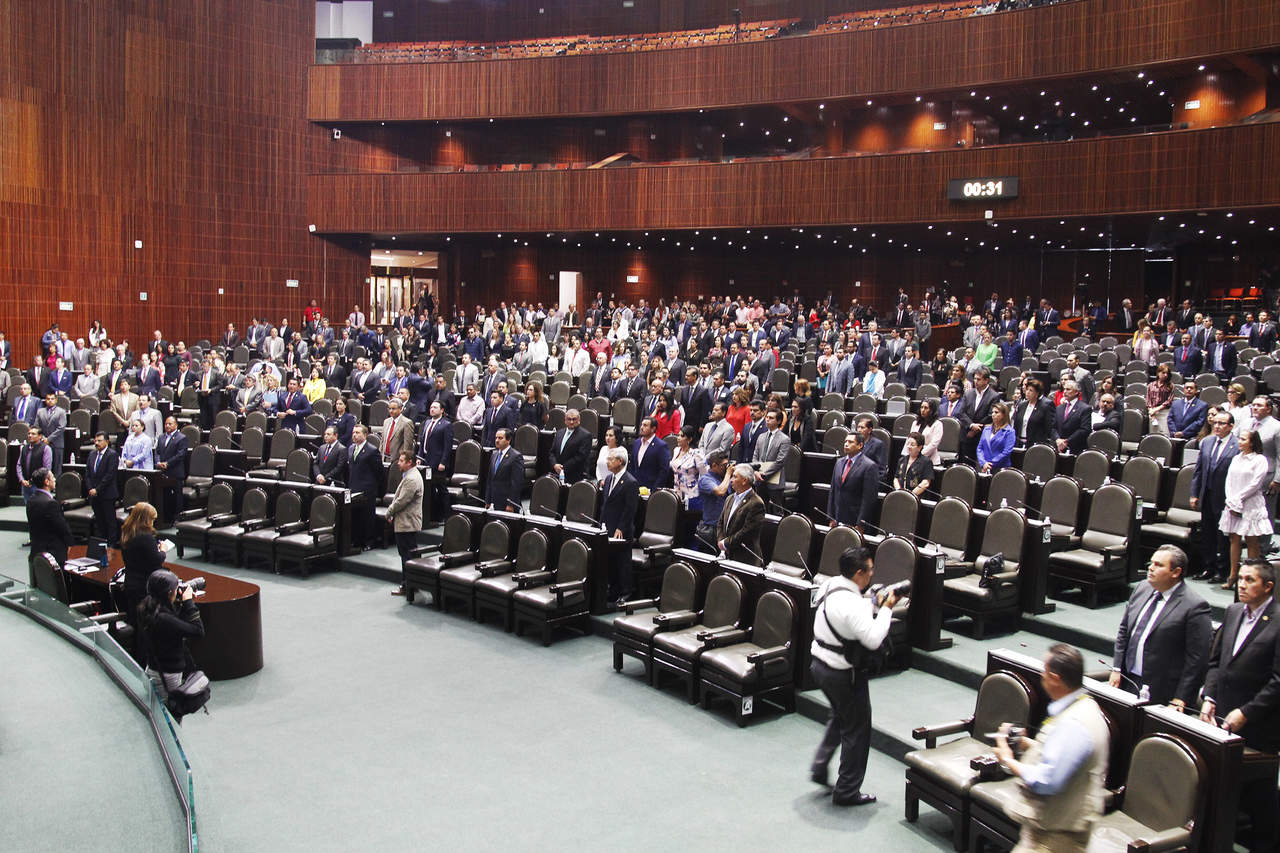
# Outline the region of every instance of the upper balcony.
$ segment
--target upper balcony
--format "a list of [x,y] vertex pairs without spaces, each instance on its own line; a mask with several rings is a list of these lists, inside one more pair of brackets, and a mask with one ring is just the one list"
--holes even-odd
[[307,118],[322,123],[523,118],[654,113],[786,103],[807,104],[827,99],[897,97],[923,92],[1156,67],[1161,64],[1266,51],[1280,45],[1280,0],[1076,0],[1001,13],[930,19],[883,27],[837,29],[787,37],[646,50],[623,50],[473,61],[411,61],[393,63],[316,65],[309,69]]

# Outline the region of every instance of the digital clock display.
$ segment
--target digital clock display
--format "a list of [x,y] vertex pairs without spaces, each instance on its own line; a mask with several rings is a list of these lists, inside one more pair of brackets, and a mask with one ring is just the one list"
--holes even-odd
[[947,199],[963,201],[1018,198],[1019,178],[1011,176],[987,178],[965,178],[949,180],[947,187]]

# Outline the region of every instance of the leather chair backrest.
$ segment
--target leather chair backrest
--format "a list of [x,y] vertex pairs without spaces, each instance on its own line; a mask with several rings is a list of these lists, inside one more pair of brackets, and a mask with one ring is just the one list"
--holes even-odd
[[967,465],[956,465],[946,469],[943,473],[938,490],[943,496],[959,498],[971,506],[974,502],[977,481],[974,469]]
[[1081,484],[1084,488],[1099,489],[1109,475],[1110,467],[1109,461],[1105,455],[1097,451],[1086,450],[1077,457],[1073,470],[1073,475]]
[[1026,725],[1030,715],[1033,693],[1026,683],[1014,674],[1002,671],[989,674],[981,681],[975,706],[973,729],[974,736],[987,741],[984,735],[997,730],[1002,723],[1009,722],[1015,725]]
[[331,495],[323,494],[314,498],[310,506],[308,523],[311,530],[335,526],[337,519],[337,503]]
[[935,383],[929,382],[924,382],[916,390],[916,398],[921,400],[928,399],[935,403],[935,411],[941,391]]
[[[581,410],[588,408],[588,399],[584,393],[577,393],[570,396],[567,402],[566,408],[571,408]],[[584,391],[587,386],[583,385]]]
[[52,598],[65,604],[70,602],[63,573],[53,557],[47,553],[41,553],[32,563],[32,581],[35,588]]
[[347,411],[355,417],[356,422],[363,422],[362,416],[364,405],[360,398],[354,395],[346,399]]
[[894,536],[883,539],[876,549],[874,557],[875,577],[877,583],[890,584],[913,578],[917,559],[917,550],[908,540]]
[[380,428],[383,423],[389,416],[389,406],[387,400],[379,399],[370,404],[369,423],[373,428]]
[[589,408],[594,411],[599,415],[606,415],[610,414],[611,404],[608,398],[603,396],[595,396],[590,399],[589,404]]
[[68,418],[68,426],[79,431],[82,435],[91,432],[92,413],[83,407],[71,412]]
[[1182,467],[1177,474],[1172,499],[1172,507],[1190,510],[1191,485],[1195,470],[1195,464],[1189,464]]
[[309,451],[304,448],[298,448],[290,452],[286,460],[283,477],[284,480],[294,482],[310,482],[310,475],[311,457]]
[[915,535],[919,511],[919,498],[907,489],[896,489],[887,493],[881,507],[880,525],[888,534],[904,536]]
[[480,562],[506,559],[509,553],[510,537],[509,529],[503,521],[494,520],[489,522],[482,528],[478,554],[478,558]]
[[559,505],[561,485],[557,478],[549,474],[537,479],[532,486],[529,512],[533,515],[552,517],[559,515]]
[[821,399],[821,403],[820,408],[825,410],[844,411],[844,395],[834,392],[827,392]]
[[127,507],[139,502],[147,501],[150,494],[150,486],[146,477],[134,476],[125,481],[122,499],[122,504]]
[[782,518],[778,524],[772,556],[773,561],[802,570],[807,570],[813,533],[813,522],[805,515],[793,514]]
[[387,467],[385,493],[392,496],[403,478],[403,473],[397,464],[392,464]]
[[860,393],[855,398],[852,405],[852,412],[860,414],[871,414],[875,413],[877,405],[876,399],[872,394]]
[[959,451],[961,431],[960,424],[957,419],[949,417],[941,417],[937,419],[943,428],[943,433],[939,441],[939,448],[940,452],[955,453]]
[[197,389],[189,384],[182,392],[180,400],[180,407],[184,409],[198,409],[198,402]]
[[83,497],[83,484],[79,473],[74,471],[65,471],[56,478],[55,493],[55,498],[59,501],[77,500]]
[[655,533],[664,536],[674,536],[677,531],[680,508],[680,501],[674,492],[666,489],[651,492],[648,501],[645,516],[644,533]]
[[1161,465],[1157,460],[1143,456],[1136,456],[1129,459],[1123,467],[1122,472],[1121,482],[1131,487],[1134,491],[1144,502],[1153,504],[1157,503],[1160,489]]
[[1087,548],[1102,547],[1096,543],[1119,544],[1127,540],[1135,510],[1134,497],[1127,487],[1113,483],[1102,487],[1095,494],[1091,505],[1087,528],[1082,537],[1082,544]]
[[195,424],[189,424],[180,428],[183,435],[187,437],[189,447],[194,447],[200,443],[201,435],[201,430],[199,426]]
[[823,437],[822,446],[823,451],[829,453],[842,454],[844,451],[843,444],[848,435],[848,430],[845,426],[838,425],[826,429]]
[[751,634],[752,642],[760,647],[767,648],[784,645],[792,640],[795,623],[795,606],[788,596],[776,589],[763,593],[757,601]]
[[513,445],[517,452],[521,453],[527,464],[531,461],[536,461],[539,452],[538,447],[539,432],[537,427],[531,424],[524,424],[515,430]]
[[241,520],[246,521],[265,518],[267,514],[268,504],[268,496],[262,488],[253,488],[246,492],[242,501]]
[[1038,444],[1028,447],[1024,456],[1022,470],[1030,477],[1036,477],[1042,481],[1047,481],[1053,477],[1055,472],[1057,455],[1054,449],[1047,445]]
[[1141,441],[1144,422],[1143,412],[1134,407],[1130,407],[1126,398],[1126,407],[1122,413],[1122,420],[1121,441],[1126,442],[1137,442]]
[[[326,390],[326,396],[319,398],[312,402],[313,413],[321,418],[322,421],[332,416],[334,407],[333,400],[327,396],[329,390],[331,390],[338,394],[338,388]],[[310,424],[310,417],[306,420]],[[318,434],[322,434],[322,431],[317,431]]]
[[1118,366],[1118,359],[1115,352],[1103,351],[1098,353],[1097,358],[1097,365],[1100,370],[1106,370],[1115,371]]
[[1150,434],[1141,439],[1138,446],[1138,455],[1155,459],[1162,464],[1168,464],[1172,455],[1172,443],[1168,437],[1157,434]]
[[260,411],[255,411],[247,414],[245,418],[245,429],[256,428],[265,433],[267,429],[269,422],[266,414]]
[[[121,422],[114,412],[107,410],[99,414],[98,430],[106,434],[109,441],[124,428]],[[24,421],[9,425],[9,441],[25,441],[30,427]]]
[[701,623],[708,628],[724,627],[735,624],[740,618],[745,589],[742,581],[732,575],[718,575],[712,579],[708,585]]
[[1133,750],[1128,773],[1122,811],[1131,818],[1157,832],[1184,825],[1194,817],[1202,778],[1205,771],[1203,761],[1180,739],[1166,734],[1155,734],[1139,741]]
[[[824,430],[829,430],[835,427],[845,425],[845,414],[842,408],[840,409],[831,409],[825,412],[821,418],[820,427]],[[826,442],[824,438],[824,447],[826,446]]]
[[241,436],[241,448],[245,453],[249,464],[256,464],[262,459],[264,439],[263,431],[257,427],[246,427]]
[[582,428],[586,430],[591,436],[594,444],[595,438],[599,433],[599,418],[602,416],[593,408],[587,408],[580,411],[580,420]]
[[1104,429],[1091,432],[1087,440],[1087,448],[1103,453],[1110,458],[1116,457],[1120,450],[1120,439],[1118,434],[1112,430]]
[[992,478],[988,491],[987,506],[992,509],[999,508],[1003,501],[1007,501],[1008,506],[1017,508],[1025,506],[1028,484],[1026,476],[1021,470],[1014,468],[1005,468],[997,472]]
[[839,559],[845,550],[862,546],[863,542],[861,535],[857,530],[851,527],[840,526],[831,528],[826,534],[821,555],[817,569],[818,575],[831,576],[836,576],[840,574],[839,567]]
[[[102,405],[101,401],[96,397],[83,397],[79,399],[77,406],[77,411],[82,410],[91,414],[101,411]],[[172,393],[172,389],[168,388],[162,388],[161,398],[164,396],[163,392],[168,390],[171,399]],[[87,427],[82,431],[88,431]]]
[[564,427],[564,422],[566,410],[552,406],[548,412],[548,428],[552,430],[558,430]]
[[562,545],[558,556],[557,567],[555,571],[557,583],[570,583],[587,578],[589,563],[589,553],[585,544],[580,539],[568,539]]
[[207,515],[210,516],[229,513],[233,511],[234,501],[234,493],[232,487],[225,483],[217,483],[210,489],[206,511]]
[[893,425],[892,434],[897,437],[905,437],[910,435],[911,429],[915,421],[915,415],[909,413],[905,413],[895,418]]
[[[313,435],[322,435],[325,427],[326,415],[314,411],[315,405],[313,403],[313,413],[304,418],[304,426],[307,433]],[[316,404],[323,401],[317,400]]]
[[516,572],[529,572],[545,570],[547,564],[547,555],[548,543],[545,535],[541,530],[530,529],[523,533],[518,542],[518,552],[516,558]]
[[638,405],[633,397],[621,397],[613,405],[613,424],[624,427],[633,427],[637,426]]
[[570,382],[558,378],[552,384],[549,391],[550,402],[554,406],[564,406],[568,401],[571,391]]
[[789,450],[784,466],[785,475],[787,484],[789,490],[798,485],[802,474],[803,458],[803,453],[799,447],[793,444]]
[[1226,402],[1227,398],[1226,390],[1218,385],[1212,385],[1208,386],[1203,386],[1200,395],[1201,400],[1210,406],[1219,406]]
[[280,492],[276,500],[275,512],[273,520],[276,527],[301,521],[302,516],[302,503],[300,495],[296,492],[289,490]]
[[1080,489],[1078,482],[1068,476],[1057,476],[1049,479],[1044,486],[1040,510],[1041,516],[1052,523],[1075,527],[1078,520]]
[[234,411],[228,410],[223,410],[218,412],[215,416],[213,424],[216,426],[225,426],[233,431],[238,426],[238,420]]
[[698,573],[685,562],[675,562],[670,564],[664,572],[659,601],[659,611],[664,613],[680,610],[694,610],[698,584]]
[[460,444],[471,439],[473,434],[473,430],[472,425],[465,421],[458,420],[453,422],[452,428],[454,441]]
[[459,445],[455,453],[454,466],[454,474],[479,475],[481,471],[483,454],[482,449],[476,441],[468,440]]
[[214,427],[210,433],[209,445],[215,448],[228,449],[234,448],[232,431],[224,427]]
[[585,521],[584,516],[597,517],[596,508],[598,489],[594,482],[584,480],[570,485],[566,499],[565,520],[568,521],[581,523]]
[[[1022,514],[1013,508],[995,509],[987,519],[980,554],[985,557],[1000,553],[1004,555],[1005,571],[1017,571],[1020,565],[1026,522]],[[976,567],[980,572],[982,566]]]
[[956,497],[947,497],[937,503],[932,517],[929,534],[926,538],[940,545],[959,550],[966,550],[971,512],[968,504]]
[[467,516],[459,513],[451,516],[445,521],[442,537],[440,552],[444,554],[457,553],[469,550],[471,546],[471,521]]

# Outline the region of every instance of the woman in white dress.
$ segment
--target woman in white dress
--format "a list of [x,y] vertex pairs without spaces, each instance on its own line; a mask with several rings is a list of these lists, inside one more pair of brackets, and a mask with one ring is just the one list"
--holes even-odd
[[603,444],[600,449],[596,466],[597,480],[598,485],[602,485],[609,472],[606,462],[609,451],[613,448],[621,446],[622,439],[620,429],[616,427],[611,427],[606,430]]
[[1241,536],[1246,540],[1249,557],[1257,559],[1261,554],[1262,537],[1270,537],[1273,531],[1264,495],[1268,464],[1265,455],[1257,451],[1260,445],[1257,431],[1250,430],[1239,436],[1239,454],[1233,458],[1228,469],[1225,487],[1225,507],[1220,520],[1220,528],[1230,538],[1230,578],[1222,585],[1222,589],[1233,589],[1236,583],[1241,553]]

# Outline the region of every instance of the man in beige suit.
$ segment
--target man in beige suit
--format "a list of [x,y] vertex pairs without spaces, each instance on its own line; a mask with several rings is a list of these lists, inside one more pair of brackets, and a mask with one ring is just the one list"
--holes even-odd
[[394,464],[404,450],[413,453],[415,446],[415,433],[412,419],[403,416],[401,400],[394,398],[388,402],[389,416],[383,423],[381,436],[379,443],[383,458],[389,464]]
[[120,392],[111,396],[111,411],[115,413],[122,424],[127,425],[139,409],[139,396],[132,392],[130,384],[123,379],[120,383]]
[[[393,526],[397,548],[401,561],[403,571],[405,563],[412,557],[412,551],[415,546],[417,532],[422,529],[424,484],[421,474],[417,469],[413,450],[409,449],[399,453],[397,460],[402,476],[387,511],[387,519]],[[392,595],[405,595],[405,588],[402,584]]]

